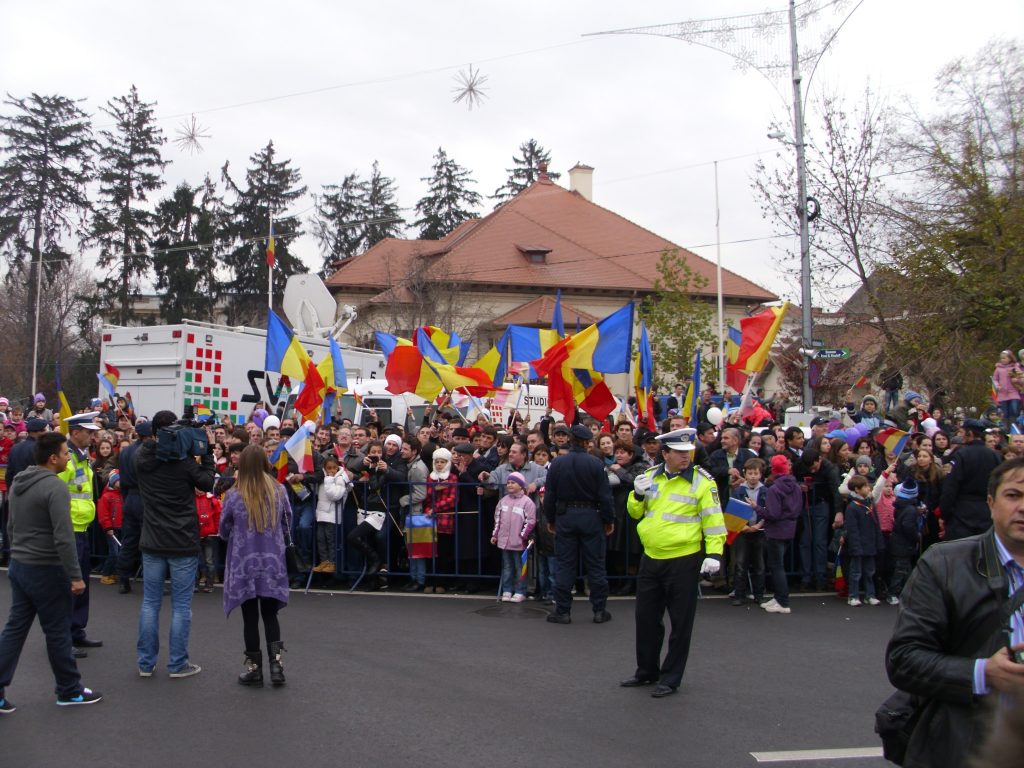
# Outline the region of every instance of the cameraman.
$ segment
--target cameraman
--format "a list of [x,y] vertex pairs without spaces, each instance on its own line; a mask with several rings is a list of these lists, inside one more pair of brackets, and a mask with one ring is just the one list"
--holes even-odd
[[139,674],[144,677],[151,676],[156,663],[159,646],[159,614],[162,600],[164,580],[170,575],[171,587],[171,611],[168,667],[172,678],[187,677],[198,673],[202,669],[189,661],[188,642],[191,619],[191,604],[197,571],[200,542],[195,490],[213,491],[216,466],[204,438],[205,454],[199,457],[168,450],[178,438],[188,437],[189,429],[175,428],[176,414],[166,410],[157,412],[152,419],[152,427],[157,439],[143,443],[135,455],[136,474],[143,505],[143,525],[140,546],[142,552],[144,593],[141,610],[137,645]]

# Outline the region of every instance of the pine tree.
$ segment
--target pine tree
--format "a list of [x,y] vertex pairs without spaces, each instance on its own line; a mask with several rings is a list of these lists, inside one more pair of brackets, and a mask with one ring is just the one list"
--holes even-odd
[[365,249],[364,237],[365,201],[368,186],[354,172],[344,177],[340,185],[323,185],[323,193],[315,201],[316,211],[312,219],[313,228],[324,259],[321,277],[325,277],[331,273],[335,262],[350,258]]
[[298,217],[282,215],[288,206],[306,193],[307,187],[299,185],[302,173],[292,168],[289,160],[275,161],[276,153],[272,142],[251,157],[244,190],[231,179],[228,162],[222,167],[222,178],[236,198],[228,208],[227,235],[234,241],[234,247],[224,255],[224,265],[231,270],[233,277],[227,284],[230,300],[227,310],[230,324],[262,321],[265,317],[267,274],[266,250],[270,220],[272,216],[276,244],[273,277],[273,295],[281,296],[288,276],[308,271],[305,264],[289,250],[291,241],[301,233]]
[[363,210],[365,222],[363,229],[363,238],[367,249],[371,247],[382,240],[391,237],[400,237],[403,231],[404,221],[400,215],[394,179],[381,174],[377,160],[373,163],[371,177],[367,183]]
[[[506,183],[497,189],[490,199],[499,201],[496,206],[520,193],[539,178],[541,165],[550,166],[550,152],[542,147],[536,140],[531,138],[519,146],[522,157],[513,156],[514,167],[506,169],[508,176]],[[561,174],[550,171],[546,172],[550,179],[557,180]]]
[[34,93],[25,99],[10,97],[3,102],[16,111],[0,119],[0,134],[5,161],[0,165],[0,247],[10,266],[8,277],[16,273],[29,261],[28,277],[27,328],[35,324],[37,265],[42,259],[48,277],[53,277],[70,257],[62,245],[61,238],[72,233],[90,208],[85,188],[90,179],[93,144],[88,116],[78,107],[76,102],[63,96],[43,96]]
[[416,208],[421,217],[413,223],[419,227],[419,239],[439,240],[452,231],[461,223],[476,216],[472,209],[480,205],[483,200],[478,193],[469,189],[468,185],[474,182],[467,170],[448,157],[440,146],[434,158],[433,173],[432,177],[420,179],[429,183],[429,193],[418,201]]
[[147,200],[147,193],[157,191],[164,184],[160,173],[169,162],[162,159],[160,149],[166,140],[161,129],[155,124],[153,109],[154,103],[141,102],[134,84],[128,95],[109,100],[101,110],[114,120],[114,129],[100,131],[101,140],[97,167],[100,184],[100,201],[94,213],[91,239],[100,246],[99,265],[113,268],[114,290],[108,297],[116,304],[119,324],[126,325],[132,315],[130,300],[139,293],[139,282],[152,266],[148,247],[153,232],[154,214],[140,204]]
[[156,287],[161,293],[161,315],[166,323],[176,323],[185,318],[213,321],[221,286],[215,278],[217,263],[216,244],[220,237],[224,219],[223,204],[217,193],[214,183],[207,174],[202,185],[194,187],[182,182],[175,190],[173,194],[158,204],[156,214],[158,236],[155,243],[153,265],[156,276]]

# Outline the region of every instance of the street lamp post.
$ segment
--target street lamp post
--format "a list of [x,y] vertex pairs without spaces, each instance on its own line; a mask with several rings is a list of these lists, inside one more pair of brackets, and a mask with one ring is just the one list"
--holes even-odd
[[[801,79],[796,30],[796,19],[795,0],[790,0],[789,9],[794,125],[794,140],[796,151],[797,192],[796,211],[799,222],[801,276],[802,348],[812,348],[812,300],[810,266],[809,229],[808,224],[803,105],[801,90]],[[813,405],[813,393],[810,383],[810,360],[803,366],[802,385],[803,412],[809,412]]]

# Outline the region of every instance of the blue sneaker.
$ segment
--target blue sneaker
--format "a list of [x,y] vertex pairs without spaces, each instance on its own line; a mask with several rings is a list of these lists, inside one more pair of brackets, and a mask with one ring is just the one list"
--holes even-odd
[[16,706],[8,699],[4,698],[0,698],[0,714],[8,714],[12,713],[16,710]]
[[80,694],[73,696],[58,696],[57,703],[58,706],[71,706],[86,705],[96,703],[102,700],[102,695],[87,688],[83,688]]

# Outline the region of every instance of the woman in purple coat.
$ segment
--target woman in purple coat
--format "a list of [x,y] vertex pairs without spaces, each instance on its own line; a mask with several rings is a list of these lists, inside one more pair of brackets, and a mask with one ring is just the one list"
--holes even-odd
[[246,671],[239,676],[239,684],[260,687],[264,683],[258,619],[262,616],[268,649],[271,681],[274,687],[285,683],[281,655],[283,647],[277,613],[287,602],[289,597],[284,535],[291,528],[291,510],[284,488],[273,479],[267,457],[260,446],[250,445],[241,452],[234,488],[226,495],[221,515],[219,536],[228,542],[224,578],[224,605],[226,614],[241,605],[245,645]]

